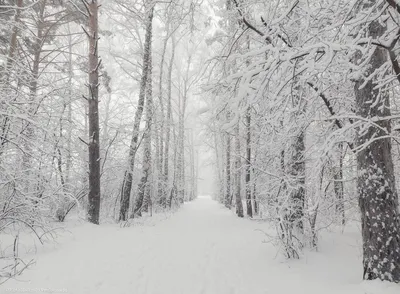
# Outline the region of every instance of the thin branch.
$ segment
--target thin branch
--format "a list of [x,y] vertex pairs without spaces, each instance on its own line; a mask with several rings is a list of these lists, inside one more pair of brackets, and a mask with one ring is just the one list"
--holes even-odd
[[90,145],[86,142],[80,137],[78,137],[79,140],[88,146]]
[[89,15],[87,14],[78,7],[74,2],[70,0],[69,2],[74,6],[77,10],[78,11],[86,17],[89,18]]
[[81,1],[85,7],[87,11],[89,16],[91,16],[92,15],[90,10],[89,5],[87,2],[88,1],[82,0]]
[[116,139],[119,133],[119,131],[117,130],[114,137],[112,139],[109,143],[107,148],[105,154],[102,166],[101,168],[102,172],[101,174],[103,174],[104,170],[105,163],[106,163],[109,151],[109,150]]
[[[289,41],[285,39],[282,35],[278,34],[276,35],[290,48],[292,48],[292,46],[289,42]],[[270,31],[271,31],[273,30],[269,28],[266,22],[262,16],[261,19],[261,20],[265,27]],[[293,8],[294,10],[295,5]]]
[[244,16],[241,10],[240,11],[239,2],[238,4],[237,0],[233,0],[240,16],[241,17],[243,22],[245,23],[247,27],[255,32],[261,36],[265,36],[265,34],[259,30],[254,26],[248,22],[246,18]]
[[[335,116],[336,114],[329,100],[326,96],[325,94],[321,93],[317,87],[313,84],[311,82],[307,82],[307,83],[318,95],[323,101],[329,112],[332,116]],[[339,129],[342,129],[343,127],[343,123],[341,122],[336,118],[335,117],[334,121],[336,125]],[[354,150],[354,144],[349,142],[346,142],[352,151]]]

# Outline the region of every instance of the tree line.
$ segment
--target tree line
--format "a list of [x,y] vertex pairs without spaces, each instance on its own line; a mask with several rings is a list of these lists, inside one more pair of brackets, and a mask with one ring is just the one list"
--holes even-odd
[[400,6],[396,1],[362,1],[253,1],[227,0],[215,9],[220,17],[217,29],[207,41],[217,52],[208,64],[210,76],[206,81],[208,129],[212,139],[208,143],[215,153],[218,180],[216,198],[228,208],[234,207],[237,215],[267,219],[276,226],[277,236],[275,240],[288,258],[300,258],[304,247],[318,248],[318,231],[327,227],[344,226],[353,219],[360,220],[363,245],[363,270],[365,280],[379,279],[400,282],[400,236],[399,205],[395,174],[399,169],[398,136],[398,101],[400,74],[397,51],[400,34]]
[[[96,1],[5,0],[0,3],[0,233],[14,236],[18,248],[18,232],[27,228],[41,241],[52,237],[52,222],[63,222],[68,214],[86,212],[82,217],[95,224],[110,218],[126,226],[130,219],[155,212],[172,210],[197,197],[197,153],[192,138],[191,108],[187,106],[198,80],[198,72],[192,69],[196,62],[192,48],[180,48],[179,45],[193,37],[196,25],[193,16],[199,7],[197,2],[178,1],[167,3],[140,0]],[[17,273],[24,268],[23,262],[1,252],[2,258],[10,258],[11,267],[20,270],[10,271],[8,267],[1,270],[2,278]],[[184,59],[177,59],[177,53]]]

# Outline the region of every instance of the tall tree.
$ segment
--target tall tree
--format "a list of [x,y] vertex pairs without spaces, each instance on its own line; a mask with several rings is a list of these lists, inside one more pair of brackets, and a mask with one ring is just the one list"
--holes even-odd
[[[364,74],[355,82],[354,89],[356,101],[357,113],[361,118],[369,119],[374,118],[382,118],[366,125],[359,129],[356,142],[359,149],[357,156],[358,177],[357,186],[361,216],[363,247],[363,256],[364,278],[369,280],[378,279],[400,282],[400,222],[399,207],[392,156],[391,138],[386,135],[391,133],[391,122],[386,118],[391,116],[389,91],[384,86],[380,85],[380,80],[375,73],[388,62],[388,54],[386,49],[378,46],[371,46],[368,50],[371,54]],[[376,18],[366,27],[366,34],[375,40],[379,40],[387,32],[387,26],[383,24]],[[359,4],[359,14],[369,10],[380,11],[383,5],[374,0],[369,0]],[[358,53],[358,62],[363,61],[362,55]]]
[[140,85],[139,99],[135,116],[131,142],[130,145],[128,159],[128,167],[124,174],[123,182],[121,192],[121,201],[119,219],[121,221],[126,221],[128,217],[128,213],[132,186],[133,182],[133,174],[135,162],[135,158],[138,147],[140,131],[140,125],[144,108],[145,97],[146,93],[148,74],[150,63],[151,45],[153,21],[154,7],[147,7],[146,16],[147,14],[146,23],[146,28],[144,48],[142,73]]
[[169,208],[171,205],[171,201],[167,199],[171,199],[168,194],[172,194],[171,189],[169,182],[169,170],[170,150],[171,138],[172,116],[172,74],[175,56],[175,48],[176,44],[174,36],[172,37],[172,49],[171,56],[168,69],[167,82],[167,108],[166,119],[165,123],[166,129],[164,157],[164,168],[163,172],[164,178],[163,177],[164,186],[164,190],[162,198],[162,202],[166,202],[165,203],[164,207],[168,206]]
[[[15,62],[15,58],[17,51],[18,44],[17,39],[20,32],[20,25],[21,11],[23,7],[23,0],[17,0],[16,6],[13,23],[13,27],[11,37],[9,42],[9,46],[5,68],[4,74],[0,75],[0,80],[4,87],[7,92],[9,92],[10,77],[12,72],[13,65]],[[0,156],[3,154],[4,148],[7,142],[8,134],[10,127],[10,120],[9,116],[5,115],[1,115],[1,126],[0,133],[1,131],[0,142]],[[6,98],[9,93],[5,93]]]
[[143,211],[147,211],[149,206],[151,205],[151,193],[152,187],[151,182],[152,160],[151,141],[153,118],[154,112],[153,108],[152,77],[152,68],[151,45],[151,40],[150,43],[150,51],[147,83],[146,100],[146,127],[144,136],[143,151],[142,173],[142,177],[138,186],[138,193],[135,204],[134,215],[137,216],[141,216]]
[[99,224],[100,208],[100,138],[99,115],[99,68],[101,61],[98,55],[98,42],[99,38],[98,15],[98,10],[99,6],[97,0],[87,1],[85,0],[85,5],[88,9],[89,27],[87,34],[89,41],[89,82],[88,86],[89,90],[88,103],[89,129],[89,140],[88,144],[89,160],[89,189],[88,218],[91,223]]

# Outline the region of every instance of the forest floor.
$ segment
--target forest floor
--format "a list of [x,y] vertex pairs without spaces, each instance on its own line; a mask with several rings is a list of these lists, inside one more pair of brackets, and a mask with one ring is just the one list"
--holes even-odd
[[102,294],[250,294],[385,294],[400,293],[400,286],[376,281],[372,282],[362,282],[360,241],[358,232],[325,233],[321,236],[319,252],[306,252],[300,261],[288,261],[281,257],[263,232],[269,229],[265,222],[237,218],[234,214],[208,198],[200,198],[192,203],[185,204],[178,212],[163,220],[137,223],[127,228],[107,224],[98,226],[88,224],[72,225],[56,244],[38,250],[35,254],[36,264],[26,271],[16,280],[10,280],[0,286],[0,293],[49,293]]

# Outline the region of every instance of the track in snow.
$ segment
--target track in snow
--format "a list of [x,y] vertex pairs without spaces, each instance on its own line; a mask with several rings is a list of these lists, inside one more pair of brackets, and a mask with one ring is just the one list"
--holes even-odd
[[[185,204],[181,210],[168,219],[153,226],[122,228],[111,226],[96,226],[88,225],[75,231],[75,240],[62,245],[59,249],[37,255],[37,265],[24,273],[20,279],[26,282],[10,281],[0,287],[0,293],[47,293],[100,294],[244,294],[267,294],[354,293],[364,293],[356,282],[359,281],[358,273],[351,275],[354,269],[350,268],[349,274],[342,268],[338,281],[332,278],[332,272],[338,274],[337,269],[329,270],[330,263],[319,271],[305,271],[308,265],[283,263],[275,259],[276,249],[262,241],[266,238],[257,228],[262,228],[263,224],[238,218],[215,202],[208,198],[200,198],[192,203]],[[342,289],[343,283],[350,283],[350,288]]]

